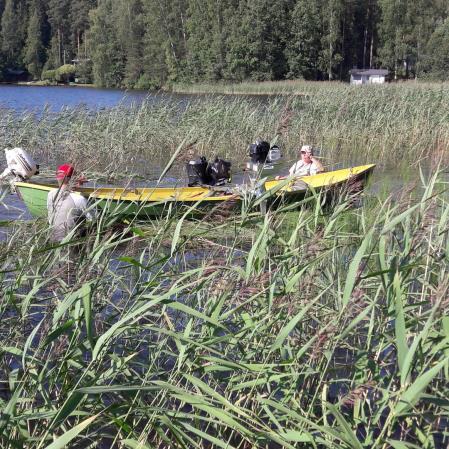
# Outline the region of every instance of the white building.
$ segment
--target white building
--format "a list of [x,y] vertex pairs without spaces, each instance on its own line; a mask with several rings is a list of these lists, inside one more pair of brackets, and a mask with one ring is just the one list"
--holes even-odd
[[386,82],[389,72],[388,70],[382,69],[354,69],[350,71],[350,84],[382,84]]

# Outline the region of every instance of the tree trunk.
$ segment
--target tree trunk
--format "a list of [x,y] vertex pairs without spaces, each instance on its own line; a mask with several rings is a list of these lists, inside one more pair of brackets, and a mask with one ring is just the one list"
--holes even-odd
[[[332,42],[333,36],[332,38],[333,22],[333,10],[330,11],[329,28],[328,32],[329,38],[329,45],[328,66],[328,81],[332,80],[332,61],[333,47]],[[332,9],[332,4],[331,7]]]
[[366,56],[367,40],[367,36],[368,32],[367,28],[367,24],[365,23],[364,37],[363,54],[363,64],[362,68],[364,69],[366,66]]
[[58,59],[57,57],[58,62],[58,66],[61,66],[61,56],[62,48],[61,35],[61,31],[59,27],[58,28],[57,32],[58,46]]

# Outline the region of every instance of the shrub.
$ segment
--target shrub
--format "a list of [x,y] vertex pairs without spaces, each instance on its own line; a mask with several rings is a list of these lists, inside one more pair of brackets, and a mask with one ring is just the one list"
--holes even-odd
[[44,70],[41,75],[41,79],[44,80],[55,81],[56,79],[56,70]]
[[74,81],[75,74],[76,70],[75,66],[70,64],[66,64],[56,69],[56,76],[55,74],[56,81],[61,82],[69,82]]
[[158,83],[155,79],[151,78],[148,74],[143,74],[143,76],[142,74],[136,83],[135,82],[134,88],[138,89],[142,89],[155,90],[160,89],[160,83]]

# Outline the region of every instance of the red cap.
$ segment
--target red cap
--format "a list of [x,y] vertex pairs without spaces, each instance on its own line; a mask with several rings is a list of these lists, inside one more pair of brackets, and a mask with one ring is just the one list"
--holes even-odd
[[72,176],[74,171],[74,167],[72,165],[68,164],[64,164],[62,165],[61,165],[57,168],[56,177],[57,180],[61,180]]

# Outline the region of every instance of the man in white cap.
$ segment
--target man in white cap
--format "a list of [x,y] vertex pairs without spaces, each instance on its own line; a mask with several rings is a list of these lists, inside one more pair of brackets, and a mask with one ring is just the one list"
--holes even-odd
[[[324,167],[318,159],[313,156],[313,147],[310,145],[303,145],[299,151],[301,159],[294,163],[289,170],[289,175],[299,177],[313,175],[324,172]],[[277,176],[275,179],[277,180],[286,178],[286,176]]]
[[306,176],[313,175],[325,171],[320,161],[313,156],[313,147],[310,145],[303,145],[300,150],[300,155],[301,159],[294,164],[289,170],[289,175],[302,176]]

